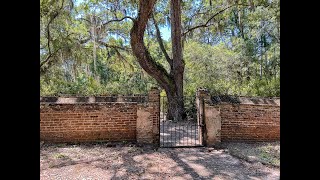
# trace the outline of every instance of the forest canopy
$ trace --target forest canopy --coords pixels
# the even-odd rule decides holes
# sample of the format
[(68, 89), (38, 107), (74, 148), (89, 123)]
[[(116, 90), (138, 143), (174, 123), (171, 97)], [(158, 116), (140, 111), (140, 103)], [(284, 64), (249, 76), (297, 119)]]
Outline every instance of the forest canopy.
[[(152, 86), (159, 86), (158, 82), (143, 69), (134, 56), (130, 40), (130, 34), (133, 23), (138, 15), (139, 5), (139, 0), (40, 0), (40, 92), (42, 96), (67, 94), (86, 95), (135, 94), (145, 94)], [(280, 96), (280, 0), (182, 0), (181, 5), (182, 52), (185, 65), (183, 79), (183, 91), (185, 95), (194, 96), (197, 88), (205, 87), (215, 94), (227, 94), (249, 96)], [(143, 38), (146, 46), (155, 62), (168, 71), (170, 70), (170, 64), (166, 61), (173, 56), (172, 47), (171, 28), (170, 1), (158, 0), (155, 4), (151, 17), (147, 23)]]

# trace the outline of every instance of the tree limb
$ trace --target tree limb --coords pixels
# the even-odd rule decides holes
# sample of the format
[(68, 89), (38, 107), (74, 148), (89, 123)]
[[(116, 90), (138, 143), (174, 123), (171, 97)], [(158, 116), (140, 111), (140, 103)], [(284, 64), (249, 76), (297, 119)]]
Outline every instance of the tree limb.
[(134, 22), (133, 20), (133, 25), (130, 32), (130, 42), (132, 49), (132, 51), (138, 62), (143, 69), (159, 83), (162, 87), (166, 89), (171, 89), (170, 85), (172, 84), (173, 80), (172, 78), (163, 66), (155, 61), (151, 56), (149, 52), (144, 43), (144, 34), (148, 21), (152, 13), (156, 0), (140, 0), (139, 3), (138, 17)]
[(55, 12), (50, 19), (47, 25), (47, 29), (46, 27), (47, 33), (47, 41), (48, 39), (47, 43), (49, 54), (51, 54), (50, 42), (51, 38), (50, 31), (50, 25), (53, 21), (59, 14), (58, 12)]
[(49, 54), (45, 60), (40, 63), (40, 68), (46, 63), (47, 63), (52, 56), (54, 54)]
[(213, 19), (218, 15), (230, 8), (234, 6), (240, 5), (244, 6), (248, 6), (250, 5), (242, 4), (235, 4), (231, 5), (221, 10), (213, 15), (207, 20), (205, 24), (203, 24), (190, 28), (185, 32), (181, 35), (184, 36), (188, 33), (198, 28), (206, 27), (210, 26), (207, 24), (209, 24), (212, 19)]
[(40, 69), (45, 63), (49, 62), (50, 58), (52, 58), (58, 51), (62, 49), (62, 47), (59, 48), (55, 51), (53, 53), (49, 53), (49, 54), (45, 60), (40, 63)]
[(161, 37), (161, 34), (157, 23), (154, 17), (154, 15), (152, 15), (152, 17), (156, 30), (156, 32), (157, 40), (161, 50), (163, 53), (167, 61), (170, 65), (171, 69), (173, 65), (172, 59), (169, 56), (164, 46), (163, 41)]
[(119, 19), (114, 19), (102, 24), (102, 26), (105, 26), (110, 23), (115, 22), (119, 22), (124, 20), (125, 19), (130, 19), (134, 22), (135, 21), (134, 18), (133, 18), (129, 16), (124, 16), (123, 18)]
[(271, 34), (268, 30), (266, 30), (267, 34), (271, 37), (275, 39), (278, 44), (280, 44), (280, 36), (279, 38), (275, 35)]

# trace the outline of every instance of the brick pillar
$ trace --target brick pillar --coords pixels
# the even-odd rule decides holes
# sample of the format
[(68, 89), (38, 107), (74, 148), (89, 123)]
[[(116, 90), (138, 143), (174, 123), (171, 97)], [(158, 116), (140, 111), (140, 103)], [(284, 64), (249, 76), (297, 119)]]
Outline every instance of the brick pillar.
[(149, 92), (148, 96), (149, 108), (152, 108), (151, 114), (150, 118), (152, 118), (153, 125), (152, 130), (153, 128), (153, 142), (155, 145), (159, 145), (160, 141), (159, 127), (160, 119), (160, 90), (156, 87), (152, 87)]
[(211, 106), (210, 105), (205, 103), (204, 106), (204, 112), (205, 130), (205, 144), (208, 146), (212, 146), (220, 142), (221, 142), (221, 122), (220, 109), (219, 107)]
[(150, 144), (159, 145), (160, 136), (159, 133), (160, 110), (160, 91), (156, 88), (151, 88), (151, 89), (148, 94), (148, 103), (146, 104), (142, 104), (138, 105), (137, 114), (137, 130), (136, 128), (137, 136), (137, 142), (140, 143), (145, 143)]
[[(204, 136), (205, 134), (205, 129), (204, 114), (204, 99), (207, 99), (209, 97), (208, 92), (206, 89), (198, 89), (196, 92), (196, 98), (197, 116), (197, 122), (199, 126), (198, 125), (199, 139), (200, 143), (206, 145), (205, 140), (206, 137)], [(203, 124), (204, 126), (202, 126)]]
[(208, 102), (210, 102), (210, 96), (207, 90), (205, 89), (198, 89), (197, 92), (197, 101), (198, 119), (198, 123), (204, 125), (201, 129), (199, 126), (199, 130), (202, 129), (202, 133), (200, 137), (203, 141), (204, 146), (211, 146), (221, 141), (220, 130), (221, 132), (221, 123), (220, 110), (215, 107), (209, 105)]
[(123, 95), (118, 95), (117, 98), (117, 102), (124, 102)]

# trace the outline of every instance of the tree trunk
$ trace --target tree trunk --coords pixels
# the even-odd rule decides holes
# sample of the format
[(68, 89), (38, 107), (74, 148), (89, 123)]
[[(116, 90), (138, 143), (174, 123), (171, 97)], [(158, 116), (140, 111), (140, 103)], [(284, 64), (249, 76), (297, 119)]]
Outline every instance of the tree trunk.
[[(168, 104), (167, 108), (167, 119), (175, 121), (180, 121), (185, 120), (186, 116), (184, 105), (184, 98), (183, 94), (178, 94), (178, 91), (176, 90), (165, 90), (167, 95), (167, 100)], [(181, 82), (176, 82), (176, 83), (171, 86), (175, 86), (174, 87), (181, 85), (183, 83)], [(182, 93), (184, 92), (179, 92)]]
[[(169, 93), (171, 97), (168, 96), (168, 101), (173, 101), (171, 108), (169, 105), (169, 108), (173, 109), (169, 115), (169, 116), (173, 117), (175, 121), (180, 121), (185, 118), (185, 113), (183, 95), (183, 79), (185, 63), (184, 62), (182, 53), (182, 49), (181, 16), (181, 0), (171, 0), (170, 8), (171, 8), (171, 28), (172, 50), (172, 58), (173, 56), (172, 65), (173, 68), (170, 73), (172, 76), (174, 81), (174, 85), (175, 89), (174, 92), (168, 92), (170, 91), (166, 92)], [(174, 95), (174, 97), (171, 96)]]
[(260, 74), (260, 80), (262, 80), (262, 66), (263, 58), (262, 60), (263, 52), (263, 41), (261, 36), (260, 47), (260, 58), (259, 56), (260, 60), (260, 71), (259, 76)]
[(259, 58), (260, 58), (260, 70), (259, 75), (261, 81), (262, 79), (262, 53)]
[(182, 57), (181, 18), (181, 7), (180, 0), (171, 0), (171, 24), (172, 48), (173, 56), (172, 60), (168, 58), (166, 59), (170, 65), (170, 73), (168, 73), (164, 67), (153, 59), (150, 54), (144, 43), (143, 39), (147, 24), (148, 21), (151, 17), (156, 0), (139, 0), (139, 6), (138, 17), (133, 21), (133, 25), (130, 34), (130, 42), (134, 56), (136, 57), (140, 65), (149, 75), (153, 77), (166, 92), (168, 101), (168, 117), (173, 120), (177, 121), (181, 121), (185, 117), (183, 96), (183, 79), (184, 67), (185, 65)]
[(97, 69), (96, 69), (97, 67), (96, 58), (97, 60), (96, 55), (96, 19), (95, 15), (92, 15), (91, 18), (91, 24), (92, 32), (93, 48), (93, 62), (94, 70), (93, 75), (95, 79), (96, 81), (97, 79)]

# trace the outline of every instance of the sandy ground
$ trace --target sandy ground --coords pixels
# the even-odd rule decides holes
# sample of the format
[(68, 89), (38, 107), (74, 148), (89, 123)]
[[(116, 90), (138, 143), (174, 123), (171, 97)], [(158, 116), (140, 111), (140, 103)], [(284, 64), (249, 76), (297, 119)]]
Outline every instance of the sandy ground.
[(40, 148), (40, 178), (43, 179), (79, 180), (108, 179), (186, 179), (223, 179), (227, 180), (236, 179), (263, 179), (268, 180), (279, 179), (280, 169), (275, 167), (268, 167), (258, 162), (254, 163), (250, 163), (232, 156), (221, 149), (216, 149), (203, 147), (197, 148), (161, 148), (157, 149), (153, 147), (139, 147), (134, 144), (92, 144), (70, 145), (63, 144), (57, 145), (43, 144)]
[(278, 141), (276, 142), (257, 142), (253, 143), (237, 142), (225, 142), (220, 144), (219, 147), (228, 150), (229, 154), (230, 154), (239, 158), (244, 159), (250, 162), (261, 162), (262, 164), (275, 166), (276, 167), (280, 167), (280, 142)]

